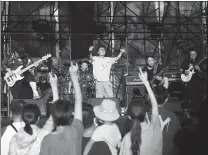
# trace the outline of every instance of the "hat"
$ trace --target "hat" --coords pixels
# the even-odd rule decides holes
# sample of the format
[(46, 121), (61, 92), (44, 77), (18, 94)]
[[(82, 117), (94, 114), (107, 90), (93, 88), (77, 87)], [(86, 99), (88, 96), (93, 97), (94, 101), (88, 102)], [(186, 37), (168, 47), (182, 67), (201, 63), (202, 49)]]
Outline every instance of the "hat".
[(104, 99), (100, 105), (94, 107), (93, 110), (95, 114), (96, 117), (104, 121), (113, 121), (117, 120), (120, 116), (116, 107), (116, 103), (113, 101), (109, 99)]

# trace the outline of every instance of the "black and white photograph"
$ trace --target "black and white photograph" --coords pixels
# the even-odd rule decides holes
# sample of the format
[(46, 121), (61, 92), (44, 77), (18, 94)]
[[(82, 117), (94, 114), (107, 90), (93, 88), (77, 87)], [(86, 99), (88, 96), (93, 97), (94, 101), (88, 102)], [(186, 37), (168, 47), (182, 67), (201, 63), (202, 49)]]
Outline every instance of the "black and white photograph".
[(5, 0), (1, 2), (1, 102), (1, 155), (208, 155), (207, 141), (208, 137), (208, 27), (208, 1), (63, 1), (13, 1)]

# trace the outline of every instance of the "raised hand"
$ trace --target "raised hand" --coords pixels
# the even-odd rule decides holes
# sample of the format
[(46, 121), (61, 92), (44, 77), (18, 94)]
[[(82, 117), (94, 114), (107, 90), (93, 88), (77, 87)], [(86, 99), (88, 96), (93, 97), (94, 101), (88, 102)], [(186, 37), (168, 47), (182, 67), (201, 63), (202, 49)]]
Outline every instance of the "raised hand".
[(78, 65), (77, 62), (75, 66), (72, 61), (71, 63), (71, 67), (70, 65), (69, 71), (71, 76), (77, 76), (78, 69)]
[(124, 48), (122, 48), (119, 50), (123, 53), (127, 52), (128, 51)]
[(51, 87), (56, 86), (57, 86), (57, 76), (56, 75), (51, 73), (52, 72), (49, 72), (50, 82)]
[(89, 51), (92, 51), (94, 48), (94, 46), (90, 46)]
[(144, 84), (148, 84), (149, 82), (147, 76), (148, 78), (147, 73), (148, 72), (143, 72), (141, 68), (139, 66), (139, 75), (138, 73), (139, 77)]

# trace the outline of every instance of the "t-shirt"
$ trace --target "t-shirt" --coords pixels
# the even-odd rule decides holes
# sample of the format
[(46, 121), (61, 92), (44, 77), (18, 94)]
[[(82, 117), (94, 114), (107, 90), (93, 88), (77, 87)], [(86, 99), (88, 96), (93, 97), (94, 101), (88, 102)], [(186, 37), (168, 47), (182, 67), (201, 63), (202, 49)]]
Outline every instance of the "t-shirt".
[(111, 123), (113, 124), (104, 124), (100, 126), (97, 127), (93, 133), (92, 137), (91, 137), (93, 141), (97, 142), (100, 141), (105, 141), (108, 145), (111, 151), (112, 155), (117, 155), (117, 147), (120, 147), (121, 138), (121, 134), (118, 127), (115, 123)]
[(101, 57), (94, 56), (93, 59), (93, 63), (92, 61), (93, 67), (93, 73), (94, 79), (96, 79), (98, 81), (107, 81), (111, 80), (109, 79), (110, 75), (110, 71), (112, 66), (112, 64), (114, 64), (116, 60), (115, 58), (105, 57), (101, 58)]
[[(163, 145), (162, 132), (160, 126), (160, 124), (159, 115), (153, 115), (152, 118), (152, 120), (150, 124), (145, 123), (141, 123), (141, 129), (142, 127), (141, 135), (142, 143), (141, 141), (140, 151), (139, 155), (162, 155), (162, 149)], [(122, 141), (120, 151), (120, 155), (132, 155), (131, 146), (131, 131), (124, 136), (124, 137)]]
[(44, 138), (42, 142), (40, 151), (40, 155), (81, 155), (82, 147), (81, 148), (82, 143), (83, 129), (83, 125), (81, 121), (75, 118), (71, 125), (67, 126), (65, 126), (62, 132), (58, 133), (51, 133)]
[(163, 155), (174, 155), (174, 147), (175, 149), (174, 140), (175, 136), (177, 132), (181, 129), (181, 125), (180, 122), (178, 118), (173, 112), (169, 111), (162, 107), (158, 107), (159, 113), (163, 121), (165, 121), (168, 117), (170, 118), (170, 122), (166, 125), (164, 126), (163, 131)]
[[(95, 142), (92, 147), (89, 153), (87, 154), (90, 155), (111, 155), (111, 152), (108, 146), (104, 141), (99, 141), (101, 142)], [(90, 137), (83, 137), (82, 142), (82, 152), (84, 152), (84, 149), (86, 145), (90, 139)]]

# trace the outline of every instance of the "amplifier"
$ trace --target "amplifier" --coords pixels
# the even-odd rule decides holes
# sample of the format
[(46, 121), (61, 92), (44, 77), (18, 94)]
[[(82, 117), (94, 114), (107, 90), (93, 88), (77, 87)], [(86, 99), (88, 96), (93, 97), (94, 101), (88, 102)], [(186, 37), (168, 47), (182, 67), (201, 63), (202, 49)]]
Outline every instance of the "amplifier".
[(181, 73), (179, 72), (165, 72), (167, 73), (163, 73), (165, 74), (163, 75), (167, 77), (169, 81), (180, 81), (181, 79)]
[(47, 109), (46, 108), (46, 101), (43, 99), (33, 100), (35, 99), (14, 99), (13, 101), (19, 100), (23, 100), (28, 104), (35, 104), (39, 107), (41, 114), (41, 116), (46, 116)]
[(125, 82), (126, 80), (126, 85), (142, 85), (143, 84), (139, 77), (140, 76), (126, 76)]
[(139, 85), (141, 86), (126, 86), (126, 88), (125, 92), (126, 96), (125, 95), (126, 99), (126, 106), (128, 106), (128, 105), (132, 99), (136, 94), (133, 93), (136, 91), (133, 91), (137, 89), (138, 92), (139, 90), (139, 95), (137, 96), (141, 96), (139, 97), (143, 98), (141, 97), (146, 95), (146, 89), (144, 85)]

